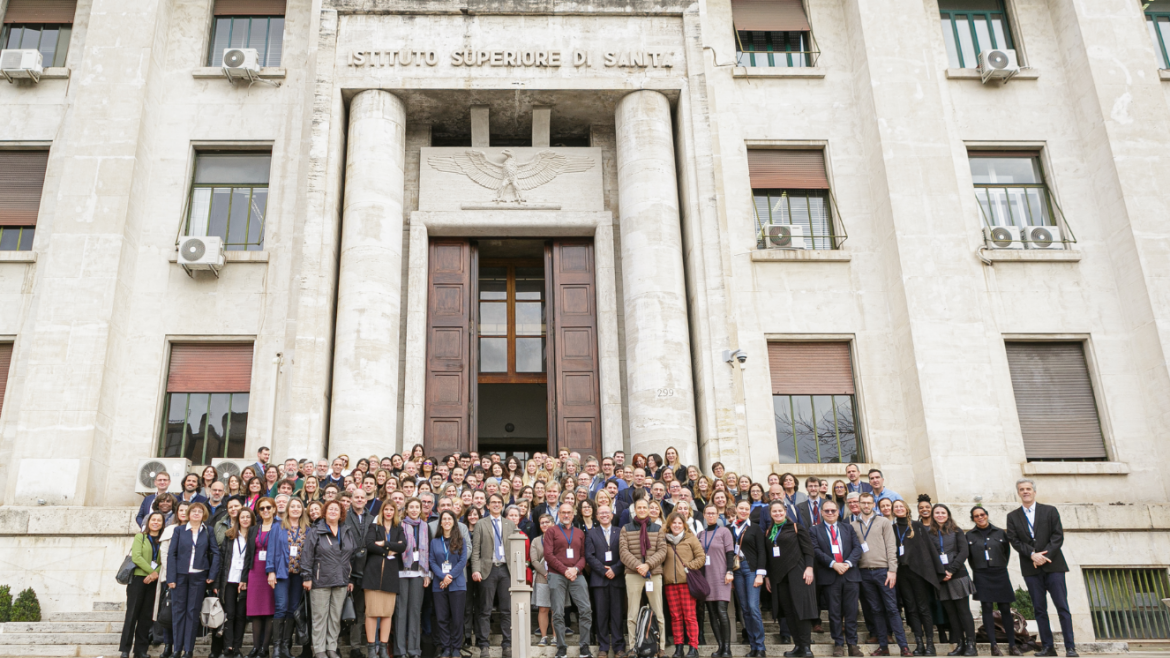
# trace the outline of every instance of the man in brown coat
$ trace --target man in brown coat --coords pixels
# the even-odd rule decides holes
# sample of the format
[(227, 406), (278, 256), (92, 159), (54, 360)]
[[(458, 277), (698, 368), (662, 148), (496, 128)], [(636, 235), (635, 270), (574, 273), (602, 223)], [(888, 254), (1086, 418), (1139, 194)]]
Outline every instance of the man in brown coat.
[(644, 591), (658, 623), (661, 649), (665, 647), (666, 634), (663, 613), (663, 594), (662, 565), (667, 555), (667, 547), (661, 526), (649, 519), (649, 502), (643, 497), (634, 503), (634, 516), (629, 524), (622, 528), (619, 541), (619, 556), (626, 569), (625, 575), (628, 606), (628, 617), (627, 622), (630, 641), (633, 642), (636, 635), (637, 618), (641, 605), (642, 595)]

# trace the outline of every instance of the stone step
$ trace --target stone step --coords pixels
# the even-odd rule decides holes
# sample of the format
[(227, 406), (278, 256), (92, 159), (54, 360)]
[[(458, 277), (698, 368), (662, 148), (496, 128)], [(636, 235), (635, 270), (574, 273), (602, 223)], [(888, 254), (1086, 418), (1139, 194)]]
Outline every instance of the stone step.
[(42, 613), (42, 622), (123, 622), (125, 615), (125, 611), (95, 611), (93, 612), (54, 612)]
[(11, 622), (0, 624), (0, 634), (50, 633), (57, 634), (90, 633), (102, 633), (121, 632), (122, 620), (116, 622), (57, 622), (53, 621), (31, 622)]
[(114, 601), (110, 602), (93, 602), (93, 611), (98, 612), (125, 611), (125, 601)]
[[(31, 644), (29, 645), (0, 645), (0, 657), (10, 658), (61, 657), (76, 657), (79, 653), (78, 645), (55, 645)], [(104, 653), (86, 653), (83, 655), (109, 655)], [(111, 658), (118, 655), (115, 647), (115, 651)]]
[(117, 644), (120, 640), (120, 633), (6, 633), (0, 633), (0, 645), (30, 645), (34, 644), (51, 645), (94, 645)]

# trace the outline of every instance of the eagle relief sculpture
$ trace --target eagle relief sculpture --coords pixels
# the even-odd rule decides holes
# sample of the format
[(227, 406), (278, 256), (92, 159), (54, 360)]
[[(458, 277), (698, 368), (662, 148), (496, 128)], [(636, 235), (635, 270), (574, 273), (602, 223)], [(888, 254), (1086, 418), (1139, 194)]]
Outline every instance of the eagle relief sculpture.
[(440, 171), (465, 175), (478, 185), (497, 192), (493, 204), (515, 204), (522, 207), (527, 202), (522, 191), (535, 189), (553, 180), (562, 174), (585, 172), (594, 166), (594, 158), (590, 156), (566, 155), (549, 150), (541, 151), (525, 162), (519, 162), (511, 149), (504, 149), (500, 154), (504, 160), (500, 163), (492, 162), (484, 152), (470, 149), (459, 155), (440, 157), (430, 157), (428, 161), (431, 167)]

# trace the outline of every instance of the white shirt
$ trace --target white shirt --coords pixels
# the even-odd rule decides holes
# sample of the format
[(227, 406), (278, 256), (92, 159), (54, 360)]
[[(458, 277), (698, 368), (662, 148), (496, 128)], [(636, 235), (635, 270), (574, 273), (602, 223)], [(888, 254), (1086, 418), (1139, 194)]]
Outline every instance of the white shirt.
[(1023, 506), (1022, 508), (1025, 515), (1028, 528), (1030, 534), (1033, 539), (1035, 538), (1034, 526), (1035, 522), (1035, 503), (1031, 506)]
[(247, 541), (246, 537), (238, 537), (233, 543), (232, 559), (228, 578), (228, 582), (233, 583), (239, 583), (242, 577), (242, 575), (247, 547)]
[(184, 529), (191, 532), (192, 536), (192, 550), (190, 559), (188, 573), (201, 573), (203, 570), (194, 568), (195, 549), (200, 532), (202, 532), (202, 525), (197, 529), (192, 529), (190, 523), (186, 523)]

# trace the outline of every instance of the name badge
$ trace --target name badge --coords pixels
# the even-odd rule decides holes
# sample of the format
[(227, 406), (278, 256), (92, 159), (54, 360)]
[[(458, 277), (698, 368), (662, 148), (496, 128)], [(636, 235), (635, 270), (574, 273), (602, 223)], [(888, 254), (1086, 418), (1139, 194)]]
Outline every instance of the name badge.
[(985, 550), (985, 559), (990, 565), (991, 560), (989, 550)]
[(645, 590), (648, 592), (653, 592), (654, 588), (653, 581), (649, 579), (647, 579), (645, 585)]
[(744, 554), (741, 547), (737, 545), (736, 550), (736, 554), (741, 557), (745, 556), (744, 555)]
[(157, 569), (159, 565), (158, 564), (156, 561), (151, 561), (150, 565), (152, 570)]
[(841, 549), (839, 545), (835, 544), (831, 544), (831, 549), (833, 554), (837, 554), (841, 553)]
[(772, 553), (774, 557), (780, 557), (781, 555), (780, 547), (776, 546), (772, 547)]
[(611, 562), (613, 558), (612, 557), (612, 552), (610, 551), (606, 551), (604, 555), (604, 560), (607, 562)]
[(299, 554), (299, 547), (295, 546), (291, 546), (290, 549), (290, 557), (297, 557)]
[(709, 566), (711, 563), (711, 559), (709, 555), (707, 555), (705, 561), (705, 565)]
[(417, 563), (419, 561), (420, 557), (420, 552), (416, 550), (412, 552), (412, 560)]
[(944, 553), (940, 555), (940, 560), (941, 564), (946, 565), (949, 563), (949, 559), (948, 555)]
[(501, 560), (504, 558), (504, 549), (502, 545), (501, 545), (497, 548), (496, 555), (497, 553), (497, 558)]
[(387, 554), (386, 557), (386, 559), (391, 560), (393, 560), (395, 556), (392, 554)]
[(569, 559), (574, 559), (574, 552), (572, 548), (567, 548), (566, 551), (566, 558)]
[(861, 548), (863, 552), (863, 553), (867, 553), (869, 550), (867, 542), (862, 542), (861, 544)]
[(899, 557), (900, 556), (904, 555), (904, 544), (903, 546), (899, 546), (898, 553)]
[(442, 562), (441, 567), (443, 574), (449, 574), (451, 570), (451, 564), (448, 562)]
[(258, 559), (262, 561), (266, 561), (267, 550), (262, 550), (258, 552)]

